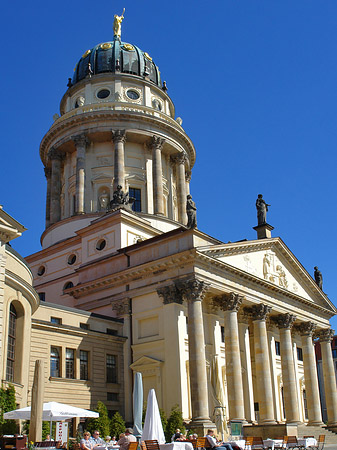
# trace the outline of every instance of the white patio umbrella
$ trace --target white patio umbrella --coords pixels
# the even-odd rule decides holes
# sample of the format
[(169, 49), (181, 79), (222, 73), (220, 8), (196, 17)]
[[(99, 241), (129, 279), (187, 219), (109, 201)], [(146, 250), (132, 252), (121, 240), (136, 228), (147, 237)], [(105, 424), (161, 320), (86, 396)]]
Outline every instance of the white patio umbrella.
[[(82, 417), (95, 418), (99, 417), (99, 413), (80, 408), (74, 407), (73, 406), (56, 402), (49, 402), (43, 404), (43, 409), (42, 420), (47, 421), (60, 421), (77, 417)], [(31, 407), (27, 407), (19, 409), (8, 412), (3, 415), (4, 419), (11, 419), (30, 420), (31, 416)]]
[(159, 444), (165, 444), (165, 437), (160, 416), (159, 409), (156, 397), (155, 390), (151, 389), (148, 394), (146, 414), (145, 419), (142, 436), (142, 441), (149, 440), (157, 440)]
[[(95, 418), (99, 417), (99, 413), (76, 407), (69, 405), (56, 402), (49, 402), (43, 404), (43, 412), (42, 419), (45, 421), (60, 421), (77, 417), (86, 417)], [(31, 406), (23, 408), (4, 413), (4, 419), (13, 419), (30, 420), (31, 416)]]

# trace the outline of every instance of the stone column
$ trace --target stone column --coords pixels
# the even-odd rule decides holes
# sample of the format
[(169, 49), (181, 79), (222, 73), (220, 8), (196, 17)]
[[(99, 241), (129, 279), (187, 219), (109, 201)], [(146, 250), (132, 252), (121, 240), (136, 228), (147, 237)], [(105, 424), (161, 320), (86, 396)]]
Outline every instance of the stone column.
[(76, 199), (75, 214), (85, 214), (85, 164), (86, 148), (88, 141), (86, 135), (82, 134), (77, 136), (72, 137), (76, 147), (77, 152), (76, 163)]
[(274, 412), (272, 386), (268, 344), (266, 324), (266, 318), (271, 310), (270, 306), (263, 304), (253, 305), (252, 312), (253, 316), (254, 336), (255, 368), (256, 374), (257, 400), (259, 404), (259, 408), (260, 424), (271, 424), (275, 423)]
[(125, 161), (124, 158), (124, 149), (126, 138), (126, 130), (117, 130), (114, 132), (112, 132), (112, 138), (115, 146), (114, 151), (114, 190), (116, 190), (118, 185), (121, 185), (123, 190), (125, 189), (124, 174)]
[(334, 369), (331, 346), (331, 341), (335, 331), (330, 328), (319, 330), (318, 334), (319, 340), (321, 347), (322, 359), (323, 373), (325, 393), (328, 421), (328, 426), (337, 426), (337, 393), (335, 373)]
[(47, 182), (46, 202), (46, 209), (45, 222), (45, 226), (47, 229), (50, 225), (50, 213), (51, 193), (51, 169), (45, 166), (44, 171)]
[[(128, 337), (124, 343), (123, 361), (124, 373), (124, 392), (128, 393), (132, 393), (133, 389), (132, 370), (131, 372), (130, 366), (132, 363), (132, 354), (131, 347), (133, 343), (131, 341), (132, 334), (131, 323), (131, 304), (132, 300), (129, 298), (124, 298), (124, 299), (112, 302), (112, 310), (116, 311), (118, 318), (123, 318), (124, 322), (123, 327), (123, 335)], [(133, 412), (132, 395), (125, 395), (125, 418), (127, 422), (132, 422)]]
[(233, 292), (230, 292), (214, 298), (213, 303), (224, 311), (225, 346), (226, 367), (227, 387), (229, 410), (229, 418), (232, 420), (244, 420), (245, 415), (244, 410), (243, 385), (242, 380), (241, 363), (239, 337), (238, 322), (237, 314), (243, 300), (243, 297)]
[(275, 319), (277, 324), (280, 329), (280, 339), (281, 361), (285, 410), (286, 418), (286, 423), (293, 424), (299, 423), (299, 413), (297, 397), (296, 377), (295, 373), (291, 329), (296, 318), (293, 314), (287, 313), (279, 315)]
[(185, 164), (187, 160), (186, 152), (175, 157), (176, 166), (177, 180), (177, 191), (178, 213), (178, 219), (183, 225), (187, 225), (186, 204), (187, 199), (186, 188), (186, 183)]
[(55, 149), (53, 148), (49, 151), (48, 156), (51, 161), (51, 180), (50, 199), (51, 197), (50, 206), (50, 224), (58, 222), (61, 218), (61, 169), (62, 155)]
[(192, 424), (193, 428), (205, 428), (211, 424), (209, 414), (207, 380), (205, 346), (203, 320), (202, 303), (207, 287), (206, 283), (194, 278), (179, 280), (175, 283), (178, 290), (183, 299), (187, 301), (188, 311), (188, 330), (190, 381), (191, 396), (192, 416)]
[(163, 183), (162, 167), (161, 152), (165, 140), (159, 137), (154, 135), (151, 139), (150, 144), (151, 149), (152, 147), (152, 167), (153, 189), (154, 214), (159, 215), (164, 215), (164, 206)]
[(318, 382), (315, 352), (313, 342), (313, 333), (316, 327), (313, 322), (302, 323), (299, 327), (302, 341), (303, 362), (305, 383), (305, 388), (307, 400), (308, 418), (308, 425), (318, 426), (322, 425), (322, 417), (320, 403), (319, 387)]
[(190, 194), (190, 189), (191, 175), (191, 171), (186, 171), (185, 175), (186, 185), (186, 195)]

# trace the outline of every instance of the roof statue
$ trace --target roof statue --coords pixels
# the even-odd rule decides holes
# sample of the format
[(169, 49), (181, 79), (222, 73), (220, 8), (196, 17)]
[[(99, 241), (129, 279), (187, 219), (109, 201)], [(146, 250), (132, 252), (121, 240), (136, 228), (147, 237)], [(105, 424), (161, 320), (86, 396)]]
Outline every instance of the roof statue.
[(119, 16), (116, 14), (114, 15), (114, 19), (113, 26), (114, 36), (115, 36), (119, 38), (121, 37), (121, 24), (124, 18), (125, 7), (124, 9), (123, 7), (123, 12), (121, 16)]
[(263, 198), (262, 194), (259, 194), (257, 199), (256, 202), (257, 215), (258, 221), (258, 226), (261, 225), (266, 224), (266, 214), (268, 210), (268, 206), (271, 206), (265, 202)]
[(322, 290), (323, 284), (323, 277), (321, 272), (316, 265), (314, 268), (314, 275), (315, 281), (318, 287)]

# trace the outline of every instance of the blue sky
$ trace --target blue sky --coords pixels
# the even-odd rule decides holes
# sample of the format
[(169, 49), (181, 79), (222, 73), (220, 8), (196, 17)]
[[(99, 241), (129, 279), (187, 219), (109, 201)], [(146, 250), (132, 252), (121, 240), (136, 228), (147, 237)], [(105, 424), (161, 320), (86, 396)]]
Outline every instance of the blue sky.
[[(324, 290), (333, 302), (337, 304), (336, 266), (337, 246), (336, 234), (337, 100), (337, 2), (329, 0), (220, 0), (171, 2), (124, 0), (90, 2), (86, 0), (48, 2), (37, 0), (32, 3), (19, 1), (2, 4), (1, 42), (2, 46), (0, 133), (2, 151), (1, 202), (5, 210), (28, 228), (22, 237), (13, 242), (13, 247), (25, 256), (40, 249), (39, 239), (44, 227), (45, 193), (46, 188), (42, 165), (38, 153), (40, 140), (49, 128), (74, 67), (84, 51), (98, 43), (111, 40), (113, 15), (126, 9), (122, 30), (122, 40), (135, 44), (152, 56), (168, 86), (168, 92), (176, 106), (176, 116), (183, 117), (183, 127), (196, 146), (197, 160), (193, 170), (191, 192), (198, 208), (198, 228), (225, 242), (255, 238), (256, 213), (255, 202), (258, 192), (271, 204), (268, 221), (274, 227), (273, 236), (280, 236), (311, 275), (314, 265), (318, 265), (324, 276)], [(332, 319), (333, 326), (337, 329), (337, 319)]]

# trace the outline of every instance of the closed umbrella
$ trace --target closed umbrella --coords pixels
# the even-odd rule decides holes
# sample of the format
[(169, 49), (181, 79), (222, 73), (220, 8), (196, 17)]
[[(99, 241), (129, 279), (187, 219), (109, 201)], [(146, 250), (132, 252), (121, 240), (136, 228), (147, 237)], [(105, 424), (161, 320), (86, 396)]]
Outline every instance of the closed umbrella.
[(32, 389), (32, 395), (31, 418), (29, 432), (29, 440), (34, 442), (42, 440), (42, 422), (43, 406), (44, 384), (44, 360), (36, 360), (35, 365), (34, 377)]
[(155, 390), (151, 389), (148, 394), (146, 414), (142, 436), (142, 441), (149, 440), (157, 440), (159, 444), (165, 444), (165, 437), (160, 416), (159, 409), (156, 397)]
[(143, 395), (142, 374), (138, 372), (135, 375), (134, 385), (133, 398), (133, 405), (134, 425), (133, 429), (135, 437), (140, 438), (142, 434), (142, 424), (143, 402)]

